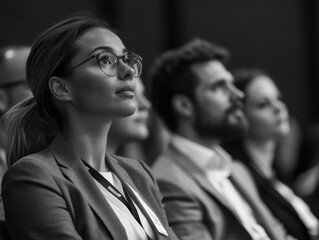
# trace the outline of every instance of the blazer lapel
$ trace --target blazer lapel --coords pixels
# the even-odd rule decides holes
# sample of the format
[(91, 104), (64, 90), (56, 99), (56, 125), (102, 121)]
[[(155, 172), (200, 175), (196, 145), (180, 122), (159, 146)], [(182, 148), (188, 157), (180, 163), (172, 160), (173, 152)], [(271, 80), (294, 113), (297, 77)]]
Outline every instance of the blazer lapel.
[(273, 185), (273, 182), (263, 177), (255, 168), (256, 167), (251, 166), (251, 169), (252, 173), (256, 178), (260, 185), (261, 184), (262, 185), (262, 189), (265, 191), (268, 196), (269, 197), (274, 199), (274, 201), (276, 201), (280, 203), (283, 208), (286, 208), (286, 210), (299, 219), (299, 217), (297, 213), (290, 203), (286, 200), (284, 198), (281, 194), (276, 191)]
[(231, 174), (230, 178), (233, 183), (242, 195), (252, 209), (254, 213), (256, 219), (262, 226), (270, 237), (272, 239), (284, 239), (284, 231), (277, 225), (276, 224), (275, 220), (269, 211), (266, 207), (262, 202), (258, 195), (251, 191), (251, 187), (247, 186), (247, 182), (243, 181), (241, 173), (233, 170), (233, 174)]
[(218, 200), (218, 202), (232, 212), (231, 209), (233, 208), (223, 197), (211, 184), (203, 171), (193, 163), (190, 159), (171, 144), (170, 144), (168, 149), (168, 153), (172, 159), (188, 172), (190, 176), (192, 176), (204, 190), (210, 194), (213, 198)]
[(83, 164), (81, 160), (73, 151), (72, 147), (65, 139), (60, 133), (50, 145), (49, 149), (53, 155), (60, 166), (60, 168), (65, 177), (75, 184), (77, 188), (79, 188), (81, 192), (86, 198), (89, 204), (96, 214), (100, 219), (111, 234), (114, 239), (127, 239), (125, 231), (121, 223), (114, 212), (111, 206), (110, 206), (92, 178), (87, 169)]
[[(138, 189), (129, 176), (125, 170), (119, 165), (117, 160), (111, 156), (109, 154), (106, 159), (107, 163), (110, 168), (116, 175), (120, 180), (122, 184), (122, 186), (125, 192), (128, 193), (129, 197), (137, 204), (140, 210), (141, 210), (151, 226), (154, 233), (155, 239), (160, 239), (157, 228), (156, 227), (148, 212), (146, 210), (131, 188), (133, 188), (135, 192), (139, 193)], [(147, 206), (152, 209), (152, 210), (156, 215), (156, 210), (155, 212), (141, 194), (139, 195)], [(162, 226), (165, 226), (162, 224), (161, 222)]]

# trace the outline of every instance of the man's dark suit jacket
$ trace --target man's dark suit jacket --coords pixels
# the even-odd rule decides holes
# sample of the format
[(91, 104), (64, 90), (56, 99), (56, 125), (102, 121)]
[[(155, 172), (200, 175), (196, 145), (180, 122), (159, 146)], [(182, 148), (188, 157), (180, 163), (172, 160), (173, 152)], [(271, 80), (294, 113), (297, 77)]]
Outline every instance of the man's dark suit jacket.
[[(6, 223), (9, 232), (12, 239), (31, 240), (77, 240), (81, 239), (90, 240), (104, 240), (111, 239), (122, 240), (129, 239), (125, 232), (124, 228), (111, 207), (108, 203), (79, 157), (74, 152), (63, 136), (59, 134), (48, 147), (41, 152), (24, 157), (11, 166), (4, 176), (3, 183), (3, 194)], [(157, 240), (176, 239), (175, 235), (169, 227), (167, 222), (166, 215), (161, 202), (162, 197), (154, 179), (148, 167), (141, 162), (116, 156), (106, 156), (107, 166), (114, 172), (121, 181), (125, 190), (138, 205), (148, 219)], [(158, 232), (148, 214), (132, 191), (129, 186), (139, 193), (144, 200), (157, 216), (159, 220), (169, 234), (168, 238)]]
[(247, 153), (242, 144), (238, 143), (230, 146), (229, 151), (234, 158), (244, 163), (250, 172), (257, 186), (260, 195), (262, 199), (268, 207), (272, 212), (275, 217), (282, 223), (289, 234), (294, 237), (300, 240), (310, 240), (311, 238), (306, 227), (299, 217), (297, 213), (289, 202), (275, 189), (274, 184), (272, 180), (265, 177), (256, 169), (252, 163), (252, 159)]
[[(203, 171), (196, 166), (191, 160), (171, 144), (170, 144), (167, 149), (155, 162), (152, 168), (153, 172), (156, 177), (164, 198), (163, 199), (170, 225), (180, 240), (251, 240), (251, 237), (230, 209), (232, 208), (222, 199), (209, 182)], [(281, 225), (274, 219), (272, 215), (259, 198), (252, 180), (246, 170), (240, 163), (234, 163), (232, 171), (231, 180), (237, 189), (246, 200), (254, 212), (257, 221), (263, 226), (271, 240), (281, 240), (286, 239), (286, 235)]]

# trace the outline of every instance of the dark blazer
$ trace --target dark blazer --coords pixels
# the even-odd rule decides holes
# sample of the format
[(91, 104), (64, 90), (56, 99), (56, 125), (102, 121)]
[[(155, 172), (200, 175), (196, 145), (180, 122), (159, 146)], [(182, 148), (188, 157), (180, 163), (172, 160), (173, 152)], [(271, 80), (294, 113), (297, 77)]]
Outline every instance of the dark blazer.
[(274, 182), (272, 180), (265, 177), (256, 169), (252, 163), (252, 159), (247, 153), (244, 147), (239, 143), (229, 146), (229, 151), (234, 158), (244, 163), (250, 172), (253, 177), (258, 189), (260, 196), (276, 218), (282, 223), (289, 234), (294, 237), (301, 240), (310, 240), (311, 238), (306, 227), (299, 217), (297, 213), (290, 203), (279, 193), (277, 191), (274, 186)]
[[(12, 239), (31, 240), (73, 240), (77, 239), (94, 240), (116, 239), (121, 240), (130, 239), (126, 235), (125, 230), (111, 207), (79, 158), (72, 150), (72, 146), (67, 143), (63, 136), (59, 134), (48, 147), (41, 152), (24, 157), (11, 166), (4, 176), (3, 183), (3, 194), (6, 222), (8, 230)], [(138, 205), (148, 219), (157, 240), (177, 239), (168, 225), (165, 212), (161, 203), (162, 198), (157, 185), (147, 166), (143, 163), (135, 160), (109, 155), (106, 159), (108, 167), (116, 174), (121, 181), (124, 189)], [(132, 191), (129, 186), (139, 193), (144, 200), (157, 216), (159, 220), (169, 234), (168, 238), (158, 232), (148, 214)]]
[[(165, 205), (169, 223), (180, 240), (249, 240), (251, 237), (230, 209), (231, 208), (219, 195), (211, 185), (203, 173), (191, 160), (172, 145), (171, 143), (167, 149), (155, 162), (152, 169), (164, 197), (163, 201)], [(259, 198), (252, 180), (240, 163), (234, 163), (232, 171), (231, 180), (238, 190), (246, 200), (254, 212), (257, 220), (264, 228), (271, 239), (276, 240), (286, 239), (286, 235), (282, 227), (274, 218)]]

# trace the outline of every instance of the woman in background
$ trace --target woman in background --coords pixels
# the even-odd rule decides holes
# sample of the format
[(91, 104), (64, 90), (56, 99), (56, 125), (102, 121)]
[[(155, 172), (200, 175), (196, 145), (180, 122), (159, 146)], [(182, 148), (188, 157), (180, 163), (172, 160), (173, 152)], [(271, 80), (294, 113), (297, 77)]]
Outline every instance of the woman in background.
[(239, 89), (245, 93), (244, 106), (244, 111), (249, 123), (249, 130), (244, 138), (226, 145), (226, 149), (230, 152), (235, 159), (244, 163), (250, 171), (257, 185), (261, 197), (277, 219), (282, 222), (284, 226), (290, 235), (300, 240), (315, 239), (318, 235), (318, 221), (310, 211), (308, 207), (299, 197), (294, 194), (292, 190), (278, 179), (273, 169), (276, 149), (279, 139), (284, 135), (289, 133), (289, 117), (287, 107), (281, 98), (281, 94), (276, 85), (268, 74), (258, 69), (242, 69), (234, 72), (235, 84)]
[(149, 135), (148, 122), (149, 112), (151, 105), (145, 95), (145, 88), (141, 78), (136, 78), (136, 88), (135, 93), (136, 97), (137, 105), (136, 111), (131, 115), (127, 117), (117, 119), (113, 122), (109, 132), (109, 139), (107, 148), (110, 153), (141, 160), (146, 160), (144, 155), (144, 151), (141, 146), (140, 142), (146, 140)]
[(66, 19), (54, 25), (39, 35), (33, 45), (27, 61), (27, 82), (31, 89), (34, 97), (15, 106), (5, 117), (8, 135), (11, 139), (6, 147), (6, 152), (9, 168), (3, 179), (3, 196), (6, 224), (12, 239), (30, 240), (41, 239), (51, 240), (92, 239), (146, 240), (151, 239), (176, 239), (167, 222), (166, 215), (161, 203), (161, 195), (154, 179), (146, 165), (136, 160), (110, 155), (106, 151), (109, 130), (113, 119), (130, 116), (136, 110), (135, 89), (136, 78), (140, 76), (142, 68), (142, 59), (138, 55), (127, 50), (121, 40), (109, 27), (106, 23), (88, 14), (80, 14)]

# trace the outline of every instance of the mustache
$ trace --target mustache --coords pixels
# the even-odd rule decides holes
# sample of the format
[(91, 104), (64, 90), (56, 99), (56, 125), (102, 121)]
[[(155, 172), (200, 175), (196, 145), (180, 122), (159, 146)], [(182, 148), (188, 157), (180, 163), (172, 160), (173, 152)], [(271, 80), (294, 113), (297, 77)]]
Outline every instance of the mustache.
[(234, 101), (231, 106), (232, 107), (229, 107), (228, 111), (230, 112), (236, 110), (241, 109), (239, 110), (243, 110), (243, 106), (244, 106), (243, 102), (239, 100), (235, 101)]

